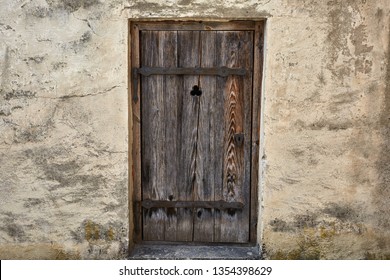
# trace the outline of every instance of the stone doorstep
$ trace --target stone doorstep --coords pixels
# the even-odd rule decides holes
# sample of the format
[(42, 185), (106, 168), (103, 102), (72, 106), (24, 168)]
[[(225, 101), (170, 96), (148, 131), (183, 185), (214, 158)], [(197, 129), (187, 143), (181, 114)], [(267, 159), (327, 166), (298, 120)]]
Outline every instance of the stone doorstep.
[(212, 260), (216, 259), (223, 260), (257, 260), (261, 259), (260, 251), (258, 246), (241, 246), (233, 245), (213, 246), (179, 245), (149, 245), (141, 244), (135, 246), (128, 259), (133, 260), (155, 260), (159, 259), (172, 260), (181, 260), (185, 259), (196, 260)]

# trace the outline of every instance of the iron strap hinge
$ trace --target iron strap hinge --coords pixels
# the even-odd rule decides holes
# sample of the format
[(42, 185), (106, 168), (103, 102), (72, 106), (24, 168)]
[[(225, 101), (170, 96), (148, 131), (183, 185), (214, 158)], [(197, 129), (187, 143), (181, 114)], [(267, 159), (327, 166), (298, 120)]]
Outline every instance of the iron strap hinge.
[(230, 202), (219, 200), (221, 201), (172, 201), (154, 200), (146, 199), (141, 202), (142, 207), (147, 209), (154, 208), (200, 208), (217, 209), (221, 210), (230, 209), (240, 209), (244, 208), (244, 204), (240, 202)]
[(148, 67), (134, 68), (132, 69), (133, 87), (133, 100), (136, 104), (138, 100), (138, 75), (142, 75), (147, 77), (151, 75), (204, 75), (226, 77), (232, 75), (244, 76), (247, 74), (247, 70), (244, 68), (231, 68), (224, 66), (220, 67), (211, 67), (207, 68), (199, 67), (186, 68), (176, 67), (167, 68), (161, 67)]

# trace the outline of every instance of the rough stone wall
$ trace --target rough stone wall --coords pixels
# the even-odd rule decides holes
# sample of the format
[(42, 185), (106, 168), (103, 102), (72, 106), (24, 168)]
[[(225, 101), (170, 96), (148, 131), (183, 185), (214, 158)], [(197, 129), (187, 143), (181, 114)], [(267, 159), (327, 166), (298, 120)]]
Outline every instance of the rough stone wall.
[(252, 19), (267, 18), (264, 78), (262, 150), (261, 159), (262, 173), (260, 190), (259, 237), (266, 258), (300, 259), (311, 258), (335, 259), (390, 258), (390, 128), (389, 124), (390, 102), (390, 0), (384, 0), (246, 0), (239, 1), (139, 0), (1, 0), (0, 7), (0, 258), (123, 258), (131, 238), (131, 209), (128, 205), (129, 140), (127, 86), (128, 19), (146, 18), (173, 19)]

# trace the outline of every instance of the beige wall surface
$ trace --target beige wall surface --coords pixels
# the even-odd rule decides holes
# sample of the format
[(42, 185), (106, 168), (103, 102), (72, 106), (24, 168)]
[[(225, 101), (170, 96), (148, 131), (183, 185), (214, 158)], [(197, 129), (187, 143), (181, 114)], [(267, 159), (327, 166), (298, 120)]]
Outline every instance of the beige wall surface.
[(264, 76), (262, 110), (261, 176), (260, 180), (258, 237), (266, 259), (390, 259), (390, 0), (226, 0), (222, 1), (158, 0), (0, 0), (0, 259), (112, 259), (125, 258), (132, 235), (129, 201), (129, 180), (131, 173), (131, 125), (128, 96), (128, 20), (147, 19), (225, 20), (234, 19), (266, 19)]

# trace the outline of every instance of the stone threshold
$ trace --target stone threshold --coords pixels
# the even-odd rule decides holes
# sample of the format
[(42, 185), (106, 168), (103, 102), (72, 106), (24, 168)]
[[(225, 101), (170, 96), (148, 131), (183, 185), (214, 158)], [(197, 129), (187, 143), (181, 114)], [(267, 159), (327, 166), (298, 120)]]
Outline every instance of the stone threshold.
[(139, 244), (135, 246), (128, 259), (133, 260), (257, 260), (261, 259), (261, 254), (258, 246), (221, 245), (202, 246), (194, 245), (161, 245)]

